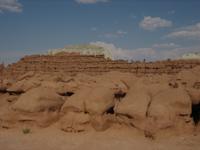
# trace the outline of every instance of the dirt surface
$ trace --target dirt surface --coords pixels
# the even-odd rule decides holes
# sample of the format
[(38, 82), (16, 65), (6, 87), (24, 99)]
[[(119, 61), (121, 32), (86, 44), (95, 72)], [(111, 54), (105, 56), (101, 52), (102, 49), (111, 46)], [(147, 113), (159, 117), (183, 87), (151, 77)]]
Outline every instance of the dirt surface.
[(200, 142), (200, 135), (186, 135), (178, 136), (167, 138), (163, 138), (152, 140), (136, 133), (136, 131), (132, 131), (126, 130), (121, 131), (116, 129), (110, 129), (106, 131), (102, 132), (98, 132), (94, 131), (78, 133), (67, 133), (62, 131), (55, 128), (48, 128), (40, 130), (31, 130), (31, 133), (25, 134), (19, 129), (1, 130), (0, 135), (0, 150), (42, 150), (46, 149), (51, 150), (64, 150), (68, 149), (73, 150), (79, 150), (83, 149), (92, 150), (112, 149), (119, 150), (123, 149), (126, 150), (183, 150), (199, 150)]

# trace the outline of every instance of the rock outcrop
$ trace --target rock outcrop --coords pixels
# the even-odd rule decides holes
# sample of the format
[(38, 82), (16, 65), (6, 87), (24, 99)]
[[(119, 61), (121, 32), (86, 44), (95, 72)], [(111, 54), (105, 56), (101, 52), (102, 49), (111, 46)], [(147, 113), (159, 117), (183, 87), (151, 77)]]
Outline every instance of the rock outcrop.
[(63, 116), (59, 122), (60, 128), (65, 131), (68, 132), (81, 132), (85, 131), (87, 127), (90, 122), (90, 116), (87, 114), (74, 112), (71, 112), (67, 113), (64, 117)]
[(120, 102), (116, 104), (114, 110), (116, 114), (121, 115), (127, 116), (128, 118), (132, 119), (133, 124), (138, 128), (144, 129), (144, 126), (143, 128), (147, 115), (147, 110), (151, 101), (151, 97), (147, 94), (147, 92), (134, 89), (130, 89), (130, 91), (128, 91), (127, 96), (122, 100)]
[(185, 122), (185, 124), (190, 123), (191, 123), (192, 120), (191, 120), (190, 116), (192, 112), (192, 103), (188, 94), (185, 90), (181, 89), (168, 89), (168, 90), (161, 92), (154, 96), (148, 111), (148, 117), (153, 119), (156, 127), (159, 129), (164, 129), (172, 127), (176, 127), (176, 124), (177, 126), (179, 120), (184, 120)]
[(46, 88), (40, 87), (39, 88), (35, 88), (31, 90), (26, 93), (21, 95), (17, 101), (17, 102), (12, 105), (12, 108), (15, 110), (21, 111), (35, 113), (33, 112), (50, 111), (55, 111), (60, 109), (64, 102), (64, 101), (61, 96), (60, 96), (55, 92), (56, 91), (50, 88)]
[(26, 56), (16, 63), (9, 65), (1, 71), (4, 75), (5, 76), (13, 77), (13, 76), (17, 77), (29, 71), (34, 72), (46, 72), (50, 73), (59, 72), (63, 72), (69, 74), (80, 73), (95, 74), (99, 74), (112, 71), (125, 72), (129, 72), (135, 74), (174, 74), (179, 72), (183, 70), (191, 69), (199, 65), (200, 65), (200, 60), (171, 60), (151, 62), (130, 62), (123, 60), (115, 60), (107, 59), (102, 55), (81, 55), (77, 53), (62, 53), (62, 55), (38, 55)]
[[(146, 136), (153, 138), (162, 132), (167, 131), (175, 131), (181, 133), (188, 131), (191, 133), (196, 130), (200, 121), (200, 69), (198, 61), (167, 61), (151, 63), (129, 63), (125, 61), (115, 61), (107, 60), (101, 56), (80, 56), (74, 55), (69, 55), (69, 61), (62, 56), (31, 56), (23, 58), (21, 61), (8, 67), (4, 72), (17, 74), (17, 76), (4, 77), (1, 81), (0, 86), (0, 127), (7, 129), (22, 126), (26, 124), (42, 127), (47, 127), (54, 124), (57, 127), (66, 132), (82, 132), (92, 129), (96, 131), (104, 131), (115, 126), (120, 126), (122, 130), (124, 126), (129, 128), (138, 130)], [(52, 70), (47, 68), (54, 66), (58, 67)], [(25, 74), (20, 76), (24, 71), (32, 71)], [(71, 67), (71, 71), (66, 69)], [(93, 74), (84, 74), (89, 72)], [(59, 71), (64, 70), (64, 72)]]

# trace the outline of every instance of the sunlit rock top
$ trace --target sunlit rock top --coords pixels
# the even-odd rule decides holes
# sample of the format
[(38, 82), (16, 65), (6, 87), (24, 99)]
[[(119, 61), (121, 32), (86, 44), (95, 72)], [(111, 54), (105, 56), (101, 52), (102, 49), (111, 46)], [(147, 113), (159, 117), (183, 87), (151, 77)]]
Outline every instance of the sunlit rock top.
[(200, 53), (198, 52), (194, 53), (189, 53), (182, 55), (182, 59), (200, 59)]
[(87, 44), (83, 45), (75, 45), (67, 46), (63, 48), (57, 49), (52, 49), (48, 51), (49, 56), (50, 55), (54, 55), (64, 52), (74, 53), (78, 53), (82, 55), (104, 55), (106, 59), (107, 58), (113, 59), (111, 51), (109, 51), (109, 50), (102, 47), (90, 44)]

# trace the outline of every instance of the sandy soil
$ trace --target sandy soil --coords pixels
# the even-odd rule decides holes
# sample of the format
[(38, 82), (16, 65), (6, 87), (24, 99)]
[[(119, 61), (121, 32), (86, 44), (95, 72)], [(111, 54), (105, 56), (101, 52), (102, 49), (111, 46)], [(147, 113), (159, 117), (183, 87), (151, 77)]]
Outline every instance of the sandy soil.
[(68, 149), (73, 150), (83, 150), (81, 149), (90, 150), (112, 149), (119, 150), (123, 149), (126, 150), (185, 150), (200, 150), (200, 135), (190, 135), (178, 136), (167, 138), (162, 138), (153, 140), (146, 138), (143, 136), (138, 134), (133, 131), (131, 132), (127, 130), (123, 130), (123, 131), (111, 129), (104, 132), (98, 132), (94, 131), (79, 133), (67, 133), (52, 127), (48, 128), (39, 130), (33, 130), (28, 134), (24, 134), (21, 129), (0, 130), (0, 150), (42, 150), (46, 149), (51, 150), (64, 150)]

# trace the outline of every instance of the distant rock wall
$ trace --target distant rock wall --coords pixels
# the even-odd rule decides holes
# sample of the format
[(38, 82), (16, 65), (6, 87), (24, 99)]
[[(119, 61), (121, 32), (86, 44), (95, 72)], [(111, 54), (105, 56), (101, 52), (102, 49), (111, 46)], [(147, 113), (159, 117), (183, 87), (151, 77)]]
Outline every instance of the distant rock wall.
[(0, 79), (2, 77), (4, 69), (4, 64), (0, 64)]
[[(16, 77), (16, 76), (21, 75), (29, 71), (38, 72), (47, 72), (45, 73), (51, 72), (78, 73), (82, 73), (97, 74), (112, 71), (128, 72), (136, 74), (174, 74), (179, 72), (184, 69), (191, 69), (196, 66), (200, 65), (200, 60), (171, 60), (151, 62), (130, 62), (123, 60), (115, 60), (105, 59), (103, 55), (96, 55), (98, 56), (90, 55), (82, 55), (74, 53), (70, 54), (55, 55), (53, 56), (47, 55), (36, 55), (26, 56), (16, 63), (7, 66), (4, 71), (4, 75)], [(2, 72), (0, 68), (0, 73)]]

